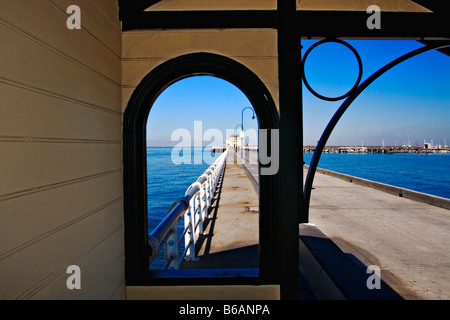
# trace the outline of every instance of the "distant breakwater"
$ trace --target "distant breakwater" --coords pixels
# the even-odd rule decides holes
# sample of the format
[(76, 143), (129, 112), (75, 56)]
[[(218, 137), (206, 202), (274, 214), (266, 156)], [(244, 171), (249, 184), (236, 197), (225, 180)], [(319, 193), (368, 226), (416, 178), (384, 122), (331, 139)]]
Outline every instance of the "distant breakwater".
[[(323, 153), (374, 153), (378, 154), (397, 153), (422, 153), (426, 154), (435, 153), (450, 153), (450, 148), (446, 146), (445, 147), (439, 146), (430, 146), (424, 147), (414, 146), (416, 147), (408, 146), (326, 146), (323, 151)], [(304, 153), (310, 153), (315, 152), (316, 146), (306, 146), (302, 149)]]

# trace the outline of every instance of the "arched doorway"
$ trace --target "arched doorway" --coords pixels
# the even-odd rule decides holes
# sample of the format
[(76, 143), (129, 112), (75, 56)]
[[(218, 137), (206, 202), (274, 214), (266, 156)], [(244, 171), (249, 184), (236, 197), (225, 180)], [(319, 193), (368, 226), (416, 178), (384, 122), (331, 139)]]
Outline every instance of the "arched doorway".
[[(241, 64), (229, 58), (209, 53), (193, 53), (174, 58), (160, 65), (151, 71), (140, 83), (131, 96), (124, 114), (123, 133), (124, 189), (126, 280), (128, 285), (146, 284), (150, 280), (148, 275), (149, 267), (148, 261), (149, 253), (147, 234), (147, 197), (146, 174), (146, 125), (151, 106), (162, 91), (175, 82), (196, 75), (208, 75), (220, 78), (229, 82), (237, 87), (246, 95), (258, 117), (260, 129), (274, 129), (278, 129), (278, 115), (275, 104), (268, 90), (261, 80), (250, 70)], [(279, 251), (277, 221), (277, 174), (260, 176), (259, 187), (260, 215), (259, 228), (260, 232), (259, 273), (259, 281), (265, 283), (274, 283), (277, 278), (278, 262), (277, 256)], [(270, 144), (266, 148), (271, 151)]]

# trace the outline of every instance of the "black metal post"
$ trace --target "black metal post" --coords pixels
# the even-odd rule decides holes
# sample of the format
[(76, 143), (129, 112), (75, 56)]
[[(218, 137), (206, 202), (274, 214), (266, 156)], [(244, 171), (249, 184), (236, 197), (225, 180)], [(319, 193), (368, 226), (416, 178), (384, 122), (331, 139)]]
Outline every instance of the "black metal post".
[(280, 157), (278, 177), (279, 181), (279, 228), (280, 236), (279, 259), (281, 294), (281, 299), (299, 299), (299, 236), (298, 215), (301, 207), (302, 191), (302, 132), (301, 61), (300, 38), (297, 32), (296, 0), (278, 0), (278, 54), (279, 88), (279, 110), (280, 114), (279, 137), (279, 147)]

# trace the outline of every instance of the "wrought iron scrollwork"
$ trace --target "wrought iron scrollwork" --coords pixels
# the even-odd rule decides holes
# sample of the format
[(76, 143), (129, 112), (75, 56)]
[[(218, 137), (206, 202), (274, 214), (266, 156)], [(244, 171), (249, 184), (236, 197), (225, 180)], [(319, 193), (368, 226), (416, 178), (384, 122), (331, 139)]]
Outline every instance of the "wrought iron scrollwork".
[[(412, 51), (392, 61), (381, 68), (370, 76), (363, 82), (359, 84), (360, 79), (362, 75), (362, 63), (358, 53), (351, 45), (344, 41), (335, 39), (324, 39), (311, 46), (305, 54), (302, 61), (303, 73), (303, 81), (310, 92), (319, 98), (328, 101), (336, 101), (346, 98), (330, 120), (327, 126), (323, 132), (314, 152), (309, 167), (304, 187), (303, 198), (303, 209), (300, 213), (299, 219), (299, 223), (308, 222), (309, 218), (309, 208), (312, 186), (315, 174), (320, 158), (328, 139), (339, 120), (351, 104), (366, 88), (383, 74), (397, 65), (417, 55), (433, 50), (441, 49), (446, 47), (450, 47), (449, 41), (436, 41), (436, 43), (430, 44)], [(320, 45), (328, 42), (334, 42), (342, 44), (349, 48), (355, 55), (358, 61), (359, 67), (359, 74), (356, 82), (352, 89), (342, 96), (334, 98), (326, 97), (315, 92), (310, 86), (306, 79), (304, 67), (306, 59), (311, 50)]]

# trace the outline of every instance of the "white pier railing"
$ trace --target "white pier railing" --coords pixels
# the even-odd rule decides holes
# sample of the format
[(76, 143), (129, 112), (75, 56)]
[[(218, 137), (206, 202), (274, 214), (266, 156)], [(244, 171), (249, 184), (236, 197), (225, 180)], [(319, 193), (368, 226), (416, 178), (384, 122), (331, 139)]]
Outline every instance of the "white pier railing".
[[(186, 191), (185, 196), (174, 202), (164, 219), (152, 232), (149, 237), (148, 241), (151, 251), (149, 262), (150, 266), (163, 247), (165, 247), (165, 262), (164, 269), (178, 269), (182, 260), (196, 261), (195, 244), (199, 237), (204, 232), (203, 223), (208, 216), (221, 175), (225, 166), (228, 152), (228, 148)], [(184, 229), (180, 238), (178, 232), (178, 225), (184, 216)], [(183, 245), (184, 250), (181, 257), (179, 253)]]

